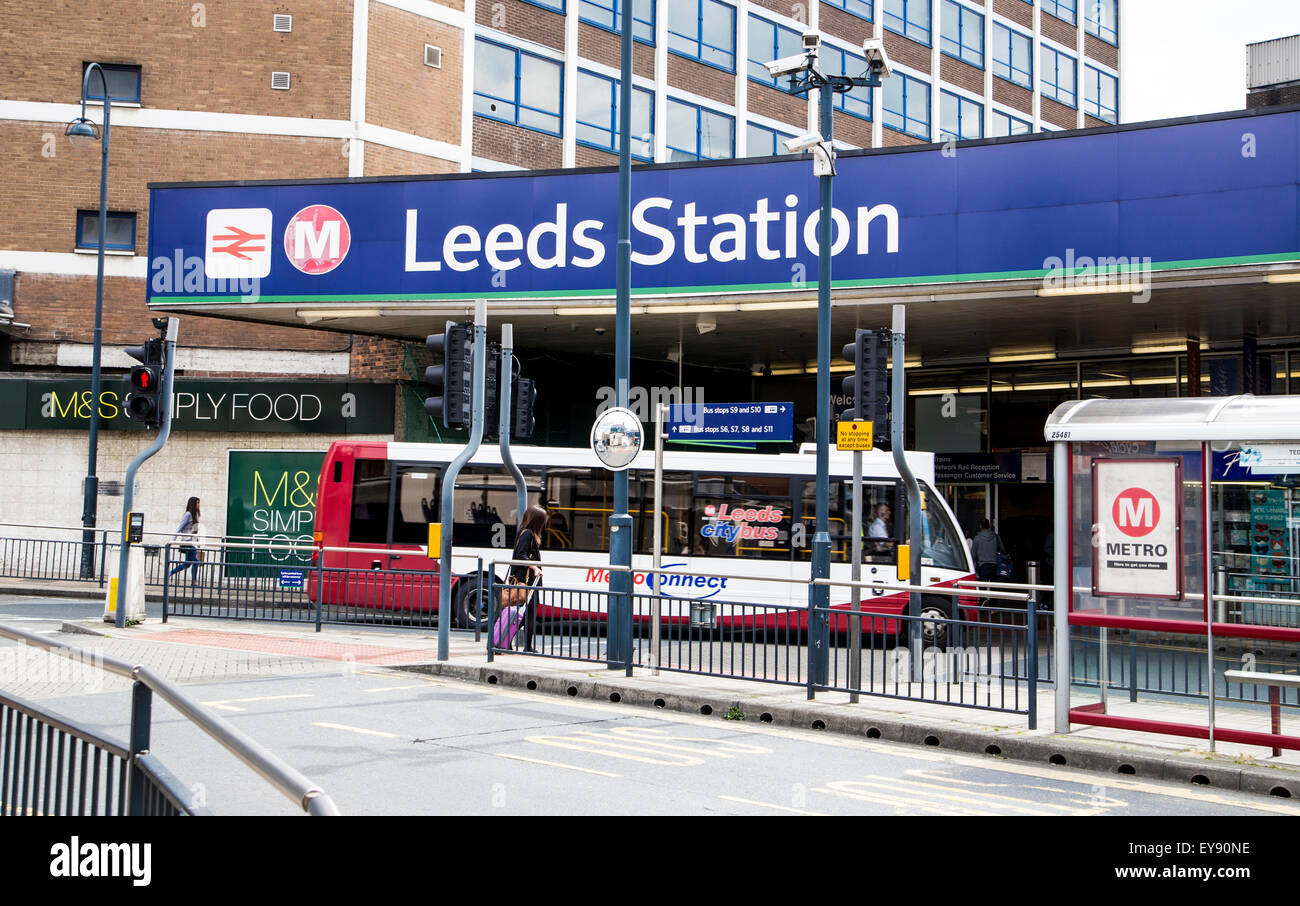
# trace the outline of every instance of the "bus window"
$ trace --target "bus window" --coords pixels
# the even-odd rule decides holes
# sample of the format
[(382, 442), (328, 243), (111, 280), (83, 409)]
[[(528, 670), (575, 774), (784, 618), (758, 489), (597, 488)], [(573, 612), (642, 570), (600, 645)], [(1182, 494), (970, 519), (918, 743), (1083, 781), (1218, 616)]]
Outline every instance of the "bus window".
[(388, 507), (390, 480), (390, 462), (383, 460), (356, 459), (354, 465), (354, 476), (352, 492), (352, 506), (349, 529), (349, 541), (358, 544), (377, 544), (382, 545), (387, 543)]
[[(828, 497), (828, 530), (831, 541), (831, 563), (848, 563), (851, 555), (851, 538), (849, 534), (847, 509), (844, 492), (837, 481), (831, 481)], [(812, 544), (816, 531), (816, 481), (803, 481), (799, 519), (802, 524), (802, 544), (795, 544), (796, 556), (804, 560), (811, 560)]]
[(440, 473), (429, 465), (397, 465), (396, 499), (392, 543), (413, 544), (426, 544), (428, 540), (428, 523), (440, 521), (439, 491)]
[(701, 474), (698, 480), (693, 509), (695, 533), (691, 545), (691, 554), (698, 556), (724, 556), (757, 559), (789, 560), (791, 553), (791, 502), (788, 478), (779, 476), (745, 476), (738, 478)]
[[(508, 471), (498, 467), (468, 466), (457, 477), (453, 510), (453, 544), (463, 547), (513, 549), (520, 515), (517, 511), (517, 493), (513, 478)], [(540, 498), (539, 475), (531, 470), (525, 473), (525, 484), (528, 491), (528, 504), (535, 504)]]
[[(902, 516), (902, 510), (897, 504), (898, 485), (894, 482), (884, 483), (864, 483), (862, 487), (863, 514), (862, 519), (862, 546), (864, 563), (884, 565), (895, 565), (897, 557), (897, 543), (902, 524), (898, 517)], [(851, 502), (852, 481), (843, 483), (846, 502)]]
[(942, 506), (927, 505), (933, 492), (927, 488), (922, 488), (923, 530), (922, 565), (940, 568), (969, 571), (966, 548), (963, 537), (952, 524)]
[(563, 467), (548, 469), (546, 475), (547, 500), (545, 507), (548, 511), (549, 519), (546, 532), (548, 544), (564, 550), (595, 552), (608, 551), (608, 518), (613, 512), (613, 473), (603, 469)]
[[(660, 525), (663, 553), (671, 555), (689, 554), (691, 550), (692, 488), (692, 474), (688, 472), (665, 472), (662, 477), (662, 491)], [(654, 506), (654, 487), (653, 472), (636, 472), (629, 475), (629, 510), (634, 519), (635, 553), (649, 555), (653, 553), (654, 526), (652, 518)]]

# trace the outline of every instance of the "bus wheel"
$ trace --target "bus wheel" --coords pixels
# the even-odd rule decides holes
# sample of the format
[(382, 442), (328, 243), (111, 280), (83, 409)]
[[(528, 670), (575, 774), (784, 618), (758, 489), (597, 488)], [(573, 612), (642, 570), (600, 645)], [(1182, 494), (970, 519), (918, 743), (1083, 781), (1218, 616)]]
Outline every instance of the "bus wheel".
[(463, 628), (473, 630), (476, 624), (480, 630), (486, 631), (488, 626), (490, 597), (490, 584), (486, 576), (472, 575), (463, 578), (458, 584), (455, 606), (456, 624)]
[(945, 647), (948, 640), (950, 625), (934, 621), (950, 619), (952, 611), (951, 603), (943, 598), (933, 597), (924, 597), (921, 603), (921, 625), (923, 647)]

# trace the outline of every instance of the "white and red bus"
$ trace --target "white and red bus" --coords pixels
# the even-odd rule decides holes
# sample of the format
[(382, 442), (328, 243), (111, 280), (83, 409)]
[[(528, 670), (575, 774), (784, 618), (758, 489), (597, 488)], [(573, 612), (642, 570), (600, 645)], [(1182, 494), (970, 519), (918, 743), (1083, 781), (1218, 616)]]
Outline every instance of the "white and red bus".
[[(764, 582), (766, 578), (807, 579), (815, 522), (815, 456), (809, 444), (799, 454), (761, 454), (665, 451), (661, 512), (663, 549), (661, 596), (759, 604), (807, 605), (807, 584)], [(437, 610), (437, 561), (427, 557), (428, 524), (440, 520), (443, 471), (461, 448), (452, 445), (339, 441), (331, 445), (321, 472), (315, 526), (326, 569), (371, 570), (364, 600), (348, 601), (348, 582), (327, 584), (326, 602), (392, 609)], [(529, 504), (541, 503), (550, 515), (542, 538), (546, 586), (595, 591), (608, 586), (609, 519), (613, 511), (614, 474), (602, 467), (590, 449), (519, 446), (511, 451), (526, 480)], [(454, 493), (453, 604), (459, 625), (486, 620), (489, 576), (478, 574), (478, 562), (510, 559), (518, 521), (516, 488), (496, 446), (484, 446), (458, 476)], [(897, 549), (905, 534), (905, 492), (889, 452), (863, 453), (863, 582), (897, 583)], [(921, 557), (923, 584), (948, 586), (974, 575), (968, 548), (949, 507), (933, 489), (933, 454), (908, 453), (908, 462), (923, 488), (924, 542)], [(646, 594), (653, 542), (653, 452), (644, 451), (629, 470), (629, 512), (633, 516), (634, 590)], [(849, 580), (851, 548), (851, 454), (831, 451), (829, 513), (833, 581)], [(875, 614), (899, 614), (908, 606), (905, 593), (866, 593), (863, 606)], [(933, 617), (953, 614), (951, 595), (924, 596), (923, 614)], [(848, 608), (849, 589), (832, 587), (831, 606)], [(412, 572), (431, 573), (412, 595)], [(748, 578), (709, 577), (717, 573)]]

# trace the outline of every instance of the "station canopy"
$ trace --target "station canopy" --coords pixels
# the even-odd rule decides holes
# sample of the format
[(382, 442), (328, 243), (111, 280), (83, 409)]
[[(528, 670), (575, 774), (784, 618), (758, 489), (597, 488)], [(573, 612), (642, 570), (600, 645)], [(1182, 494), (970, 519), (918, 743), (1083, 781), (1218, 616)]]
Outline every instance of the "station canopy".
[[(935, 145), (842, 152), (834, 182), (832, 331), (849, 339), (854, 328), (888, 326), (892, 304), (907, 304), (909, 361), (966, 365), (998, 355), (1123, 356), (1198, 340), (1239, 347), (1245, 324), (1261, 343), (1295, 340), (1294, 300), (1300, 281), (1300, 105), (1158, 122)], [(586, 354), (612, 351), (618, 227), (617, 171), (603, 168), (294, 181), (156, 184), (150, 186), (148, 304), (153, 310), (420, 340), (450, 320), (467, 320), (477, 298), (487, 300), (490, 322), (511, 321), (518, 346)], [(632, 321), (634, 354), (659, 359), (682, 344), (685, 360), (696, 364), (805, 365), (816, 357), (819, 188), (806, 155), (648, 165), (632, 168)]]
[(1300, 396), (1256, 396), (1244, 394), (1230, 397), (1192, 397), (1161, 399), (1088, 399), (1063, 403), (1049, 417), (1044, 430), (1045, 439), (1053, 442), (1168, 441), (1217, 442), (1255, 441), (1300, 442)]

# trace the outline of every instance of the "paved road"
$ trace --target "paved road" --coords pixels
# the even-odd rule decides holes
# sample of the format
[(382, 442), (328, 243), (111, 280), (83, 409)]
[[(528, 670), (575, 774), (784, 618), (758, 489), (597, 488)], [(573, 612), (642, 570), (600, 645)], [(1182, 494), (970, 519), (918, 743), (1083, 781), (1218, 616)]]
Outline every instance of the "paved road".
[[(1283, 801), (938, 751), (739, 721), (655, 713), (604, 703), (571, 701), (511, 690), (464, 684), (389, 669), (161, 642), (68, 636), (73, 643), (98, 645), (108, 655), (148, 661), (185, 685), (188, 692), (319, 783), (350, 814), (476, 814), (1135, 815), (1300, 814), (1300, 807)], [(218, 813), (293, 814), (296, 808), (160, 702), (155, 709), (154, 749), (209, 807)], [(128, 718), (127, 683), (113, 678), (94, 689), (34, 676), (6, 687), (98, 728), (124, 737)], [(63, 615), (0, 600), (0, 619), (47, 633), (83, 605), (63, 602)]]

